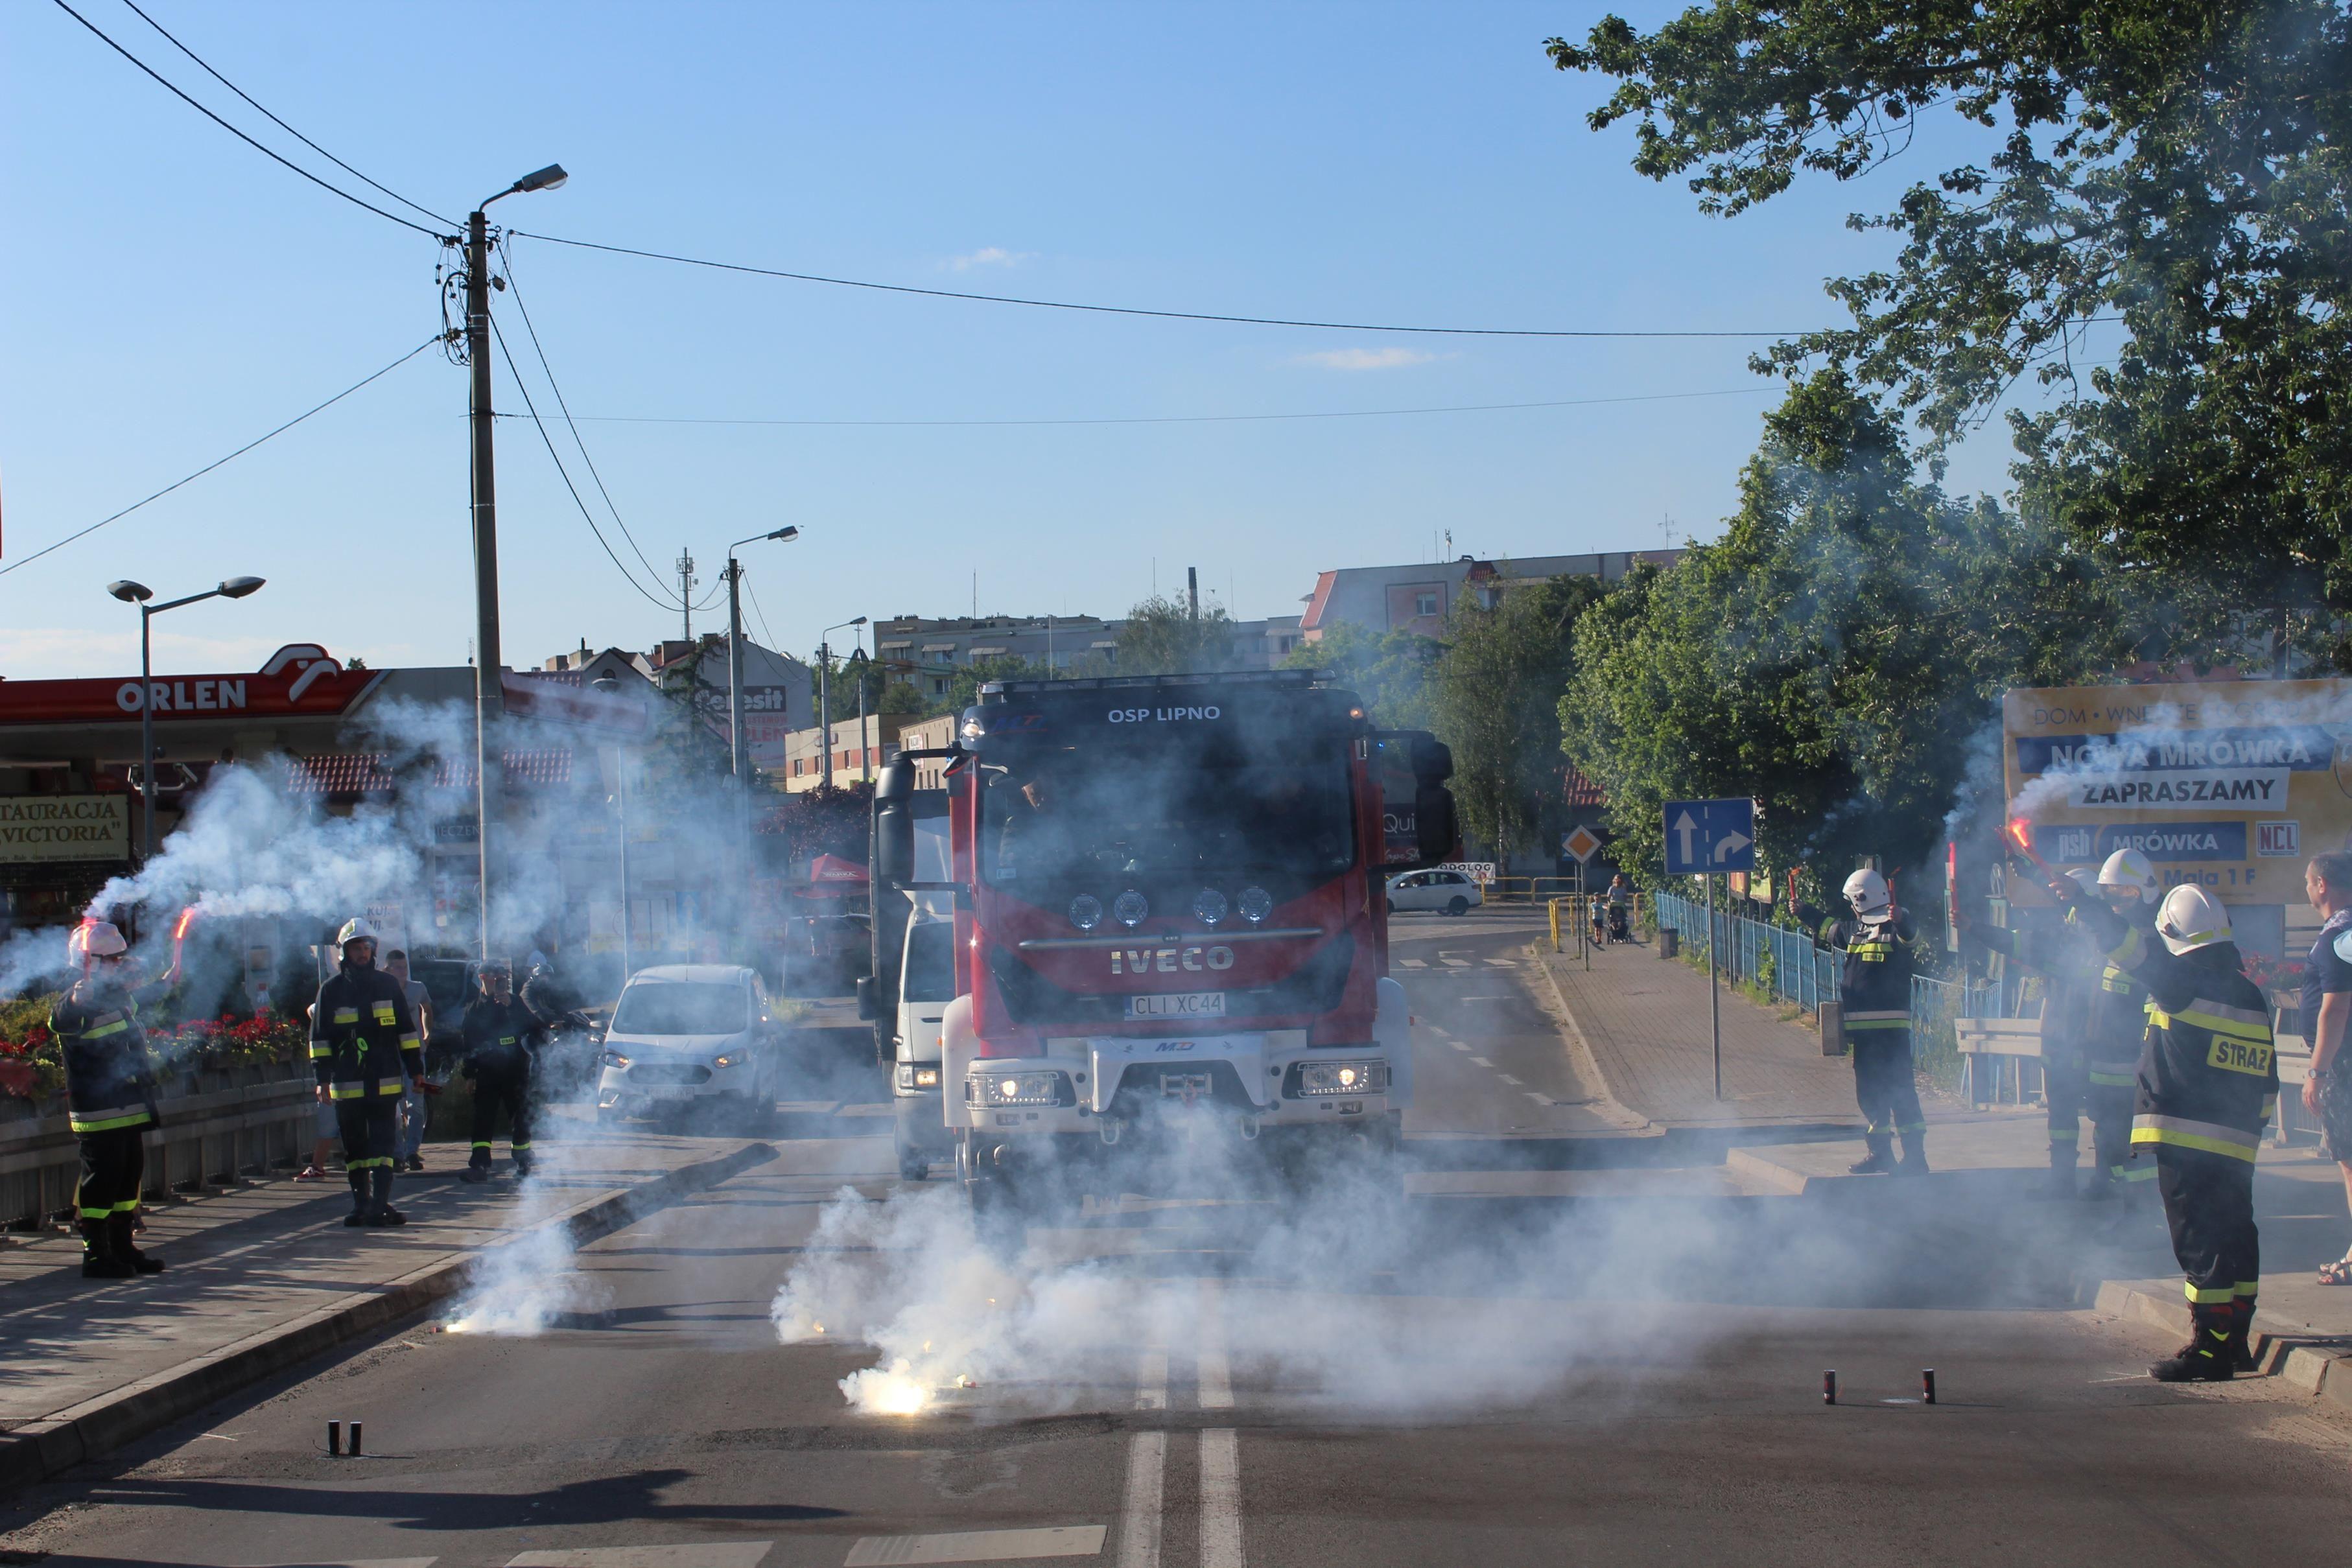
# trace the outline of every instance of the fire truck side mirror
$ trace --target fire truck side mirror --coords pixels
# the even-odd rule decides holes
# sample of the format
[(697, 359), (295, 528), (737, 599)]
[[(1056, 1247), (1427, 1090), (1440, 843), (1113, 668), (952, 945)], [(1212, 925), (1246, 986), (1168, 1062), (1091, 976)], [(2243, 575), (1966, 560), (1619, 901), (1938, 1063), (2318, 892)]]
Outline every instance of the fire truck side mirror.
[(911, 761), (900, 757), (884, 767), (877, 783), (873, 799), (871, 885), (877, 891), (916, 880), (914, 843), (914, 816), (915, 767)]
[(860, 1020), (871, 1021), (878, 1016), (876, 977), (869, 975), (858, 977), (856, 981), (856, 995)]
[(1418, 843), (1417, 862), (1423, 867), (1440, 865), (1455, 858), (1459, 837), (1456, 806), (1451, 791), (1441, 785), (1423, 784), (1416, 792), (1415, 810)]

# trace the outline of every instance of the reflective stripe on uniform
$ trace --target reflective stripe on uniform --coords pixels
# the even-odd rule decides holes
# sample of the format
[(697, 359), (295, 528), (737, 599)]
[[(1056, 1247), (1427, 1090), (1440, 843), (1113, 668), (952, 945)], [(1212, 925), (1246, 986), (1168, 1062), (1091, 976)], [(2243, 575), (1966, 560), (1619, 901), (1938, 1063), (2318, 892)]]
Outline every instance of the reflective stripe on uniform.
[(314, 1061), (331, 1056), (333, 1052), (331, 1045), (322, 1040), (312, 1040), (310, 1051), (310, 1058)]
[(2093, 1069), (2088, 1075), (2088, 1082), (2095, 1086), (2128, 1088), (2134, 1086), (2136, 1080), (2136, 1071), (2114, 1072)]
[(373, 1009), (374, 1022), (383, 1026), (393, 1026), (396, 1021), (396, 1012), (394, 1005), (388, 1002), (376, 1002)]
[(130, 1028), (128, 1021), (118, 1017), (115, 1021), (81, 1030), (81, 1037), (86, 1040), (95, 1040), (122, 1034)]
[(143, 1124), (151, 1119), (151, 1113), (144, 1104), (99, 1109), (87, 1112), (69, 1111), (69, 1129), (76, 1134), (94, 1133)]
[(400, 1048), (404, 1051), (417, 1049), (421, 1046), (420, 1037), (415, 1032), (408, 1032), (400, 1036), (399, 1042)]
[(366, 1092), (366, 1085), (362, 1082), (335, 1082), (331, 1087), (331, 1097), (336, 1101), (363, 1097)]
[(2185, 1282), (2185, 1295), (2190, 1303), (2200, 1305), (2212, 1305), (2231, 1302), (2236, 1292), (2229, 1287), (2200, 1288), (2192, 1282)]
[(362, 1170), (373, 1168), (393, 1166), (395, 1163), (390, 1156), (371, 1156), (355, 1160), (346, 1160), (345, 1165), (347, 1170)]
[(2154, 1144), (2202, 1151), (2249, 1161), (2256, 1159), (2258, 1134), (2220, 1124), (2145, 1113), (2135, 1116), (2131, 1139), (2132, 1145)]
[(2050, 1132), (2050, 1141), (2053, 1145), (2062, 1145), (2071, 1147), (2076, 1145), (2079, 1141), (2079, 1127), (2071, 1125), (2063, 1127), (2051, 1127)]
[(398, 1095), (404, 1092), (404, 1084), (398, 1079), (378, 1080), (376, 1092), (381, 1095)]
[(359, 1013), (357, 1008), (337, 1008), (332, 1014), (332, 1022), (338, 1025), (346, 1025), (356, 1024), (359, 1020)]
[(2259, 1279), (2251, 1281), (2242, 1281), (2236, 1282), (2232, 1291), (2234, 1297), (2242, 1299), (2250, 1299), (2259, 1294)]
[(2147, 1009), (2151, 1023), (2168, 1029), (2177, 1022), (2189, 1024), (2219, 1035), (2261, 1043), (2269, 1043), (2272, 1037), (2267, 1015), (2258, 1010), (2236, 1008), (2199, 997), (2177, 1012), (2168, 1012), (2151, 1002)]

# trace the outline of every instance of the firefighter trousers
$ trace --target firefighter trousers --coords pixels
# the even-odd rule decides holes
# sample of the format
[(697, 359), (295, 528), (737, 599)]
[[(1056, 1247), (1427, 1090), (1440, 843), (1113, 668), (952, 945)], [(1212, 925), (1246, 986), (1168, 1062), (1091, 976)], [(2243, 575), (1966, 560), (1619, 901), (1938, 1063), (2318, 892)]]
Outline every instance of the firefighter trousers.
[[(2136, 1089), (2130, 1082), (2100, 1083), (2101, 1070), (2095, 1065), (2088, 1092), (2088, 1112), (2094, 1122), (2095, 1161), (2099, 1172), (2113, 1183), (2142, 1184), (2154, 1181), (2157, 1174), (2153, 1158), (2135, 1159), (2130, 1136)], [(2127, 1074), (2109, 1069), (2104, 1076), (2128, 1078)]]
[(1908, 1029), (1878, 1030), (1848, 1030), (1847, 1041), (1853, 1056), (1857, 1103), (1865, 1120), (1867, 1143), (1875, 1154), (1889, 1151), (1897, 1134), (1909, 1143), (1924, 1136), (1924, 1115), (1916, 1087)]
[(528, 1069), (500, 1069), (485, 1066), (478, 1069), (473, 1087), (474, 1102), (470, 1164), (485, 1170), (490, 1166), (493, 1137), (499, 1111), (503, 1108), (508, 1118), (510, 1147), (518, 1171), (528, 1172), (533, 1161), (530, 1073)]
[(2188, 1298), (2192, 1306), (2224, 1307), (2242, 1301), (2250, 1308), (2259, 1284), (2259, 1245), (2253, 1208), (2254, 1164), (2248, 1160), (2165, 1144), (2153, 1145), (2158, 1187), (2176, 1257), (2185, 1274)]
[(137, 1212), (143, 1178), (143, 1134), (147, 1128), (143, 1124), (78, 1134), (82, 1166), (76, 1205), (88, 1252), (93, 1229), (104, 1227), (119, 1215), (127, 1219)]
[(348, 1178), (353, 1193), (355, 1208), (363, 1211), (388, 1207), (398, 1138), (398, 1094), (370, 1093), (334, 1102)]
[(2053, 1171), (2073, 1171), (2078, 1161), (2081, 1120), (2090, 1113), (2091, 1096), (2087, 1065), (2078, 1054), (2061, 1047), (2046, 1048), (2043, 1061), (2043, 1087), (2050, 1144), (2049, 1163)]

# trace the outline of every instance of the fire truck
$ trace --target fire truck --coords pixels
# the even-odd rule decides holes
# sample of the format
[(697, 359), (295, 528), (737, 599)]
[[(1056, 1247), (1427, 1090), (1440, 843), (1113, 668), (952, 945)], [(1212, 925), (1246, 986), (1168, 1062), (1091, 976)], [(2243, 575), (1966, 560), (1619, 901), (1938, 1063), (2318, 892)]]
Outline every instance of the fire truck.
[[(1413, 1082), (1409, 1021), (1403, 988), (1388, 976), (1387, 875), (1453, 858), (1457, 836), (1448, 748), (1425, 733), (1377, 731), (1360, 699), (1303, 670), (989, 683), (945, 751), (904, 753), (884, 769), (874, 798), (873, 881), (952, 908), (956, 996), (944, 1008), (940, 1103), (960, 1177), (982, 1224), (1081, 1193), (1181, 1187), (1213, 1144), (1220, 1170), (1234, 1155), (1295, 1175), (1334, 1149), (1373, 1155), (1395, 1148)], [(948, 877), (917, 878), (915, 763), (947, 758)], [(887, 989), (886, 936), (877, 919), (877, 987)]]

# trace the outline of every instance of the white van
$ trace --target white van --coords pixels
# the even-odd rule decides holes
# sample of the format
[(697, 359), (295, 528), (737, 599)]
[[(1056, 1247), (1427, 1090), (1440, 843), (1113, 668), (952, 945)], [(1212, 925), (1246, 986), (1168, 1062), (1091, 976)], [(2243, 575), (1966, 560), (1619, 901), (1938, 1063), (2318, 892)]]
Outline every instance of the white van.
[(953, 1146), (945, 1128), (940, 1088), (943, 1019), (946, 1006), (955, 996), (952, 920), (927, 916), (920, 911), (907, 927), (895, 1017), (893, 1084), (895, 1143), (901, 1176), (908, 1180), (924, 1180), (932, 1163), (952, 1159)]
[(731, 1112), (749, 1131), (766, 1131), (773, 1123), (782, 1077), (782, 1034), (759, 973), (748, 967), (715, 964), (648, 967), (631, 977), (617, 1003), (604, 1041), (596, 1103), (599, 1121), (670, 1115), (708, 1109)]

